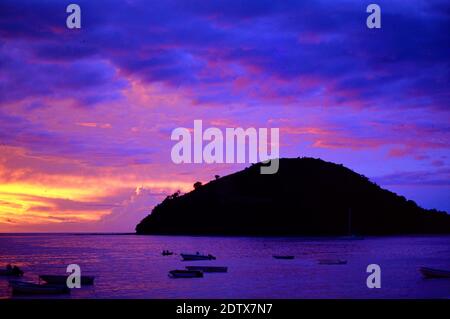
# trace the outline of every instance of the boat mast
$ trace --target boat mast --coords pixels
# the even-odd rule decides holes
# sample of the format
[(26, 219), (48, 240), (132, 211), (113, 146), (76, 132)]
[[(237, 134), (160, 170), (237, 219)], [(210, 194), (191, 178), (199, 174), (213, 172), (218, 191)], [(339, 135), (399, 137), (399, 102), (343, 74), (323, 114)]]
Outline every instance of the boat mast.
[(352, 219), (352, 213), (351, 208), (349, 208), (348, 213), (348, 235), (352, 236), (352, 223), (351, 225)]

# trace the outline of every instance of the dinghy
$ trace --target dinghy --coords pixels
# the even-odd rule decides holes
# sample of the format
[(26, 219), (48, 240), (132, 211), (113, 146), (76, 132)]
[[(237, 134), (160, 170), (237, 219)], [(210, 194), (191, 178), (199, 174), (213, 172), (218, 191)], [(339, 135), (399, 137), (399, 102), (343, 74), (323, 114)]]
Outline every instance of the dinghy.
[(169, 271), (169, 277), (174, 278), (199, 278), (203, 277), (203, 273), (202, 271), (190, 270), (171, 270), (173, 271)]
[(339, 237), (340, 240), (363, 240), (364, 238), (363, 236), (357, 235), (353, 232), (352, 227), (352, 212), (351, 208), (349, 208), (348, 213), (348, 235), (343, 237)]
[(326, 265), (342, 265), (347, 264), (347, 262), (346, 260), (338, 259), (322, 259), (318, 261), (319, 264)]
[(192, 271), (199, 271), (208, 273), (221, 272), (227, 272), (228, 267), (218, 266), (186, 266), (186, 269)]
[(273, 258), (277, 259), (281, 259), (290, 260), (294, 259), (295, 257), (291, 255), (273, 255)]
[(448, 270), (444, 270), (431, 268), (425, 267), (421, 267), (419, 270), (425, 278), (450, 278), (450, 271)]
[(24, 273), (19, 267), (15, 266), (7, 265), (5, 269), (0, 269), (0, 276), (13, 276), (18, 277), (23, 276)]
[[(69, 275), (39, 275), (39, 278), (49, 284), (62, 285), (66, 285), (67, 281), (67, 279)], [(81, 284), (84, 285), (93, 285), (95, 277), (93, 276), (81, 276)]]
[(16, 273), (11, 270), (5, 269), (0, 269), (0, 276), (22, 276)]
[(203, 255), (197, 252), (196, 254), (181, 254), (182, 259), (185, 261), (189, 261), (204, 260), (213, 260), (217, 259), (213, 256), (209, 254), (207, 255)]
[(64, 285), (59, 285), (39, 284), (22, 281), (8, 281), (12, 289), (13, 294), (39, 295), (43, 295), (66, 294), (70, 293), (70, 289)]

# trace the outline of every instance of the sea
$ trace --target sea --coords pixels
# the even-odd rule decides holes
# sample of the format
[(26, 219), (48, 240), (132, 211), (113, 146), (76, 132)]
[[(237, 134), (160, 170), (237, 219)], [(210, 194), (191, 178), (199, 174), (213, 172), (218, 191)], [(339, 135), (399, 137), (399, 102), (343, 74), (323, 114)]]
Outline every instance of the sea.
[[(422, 266), (450, 270), (450, 236), (417, 236), (342, 238), (220, 237), (188, 236), (149, 236), (130, 234), (0, 234), (0, 267), (4, 268), (8, 264), (16, 264), (26, 272), (22, 280), (39, 283), (39, 274), (66, 274), (68, 264), (79, 264), (82, 275), (95, 275), (95, 285), (72, 289), (70, 295), (52, 296), (13, 296), (6, 277), (0, 277), (0, 298), (67, 298), (108, 299), (112, 298), (163, 299), (187, 299), (198, 298), (231, 299), (252, 298), (325, 299), (334, 298), (357, 299), (377, 298), (398, 299), (450, 299), (450, 279), (424, 279), (419, 271)], [(228, 267), (228, 273), (205, 273), (203, 278), (173, 279), (168, 276), (169, 270), (182, 269), (189, 265), (212, 265)], [(197, 253), (213, 254), (217, 260), (205, 261), (182, 261), (179, 253)], [(370, 265), (379, 265), (378, 277), (380, 288), (370, 288), (367, 283), (369, 276), (373, 275)], [(342, 265), (324, 265), (317, 262), (321, 259), (340, 259), (348, 261)], [(274, 259), (272, 255), (292, 255), (296, 258), (292, 260)], [(175, 252), (170, 256), (162, 256), (163, 249)]]

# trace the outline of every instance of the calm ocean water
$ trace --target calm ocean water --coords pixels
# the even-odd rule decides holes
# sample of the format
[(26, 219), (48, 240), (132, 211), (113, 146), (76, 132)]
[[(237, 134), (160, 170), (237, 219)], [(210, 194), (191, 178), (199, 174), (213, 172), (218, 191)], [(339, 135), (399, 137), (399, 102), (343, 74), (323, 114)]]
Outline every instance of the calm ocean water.
[[(360, 240), (285, 238), (206, 237), (66, 234), (1, 234), (0, 239), (0, 268), (10, 262), (21, 266), (26, 272), (25, 279), (38, 281), (38, 274), (64, 274), (66, 265), (73, 263), (79, 264), (83, 274), (96, 275), (95, 286), (72, 290), (71, 295), (61, 298), (450, 298), (450, 279), (422, 279), (417, 267), (424, 266), (450, 269), (450, 236), (402, 237), (367, 238)], [(182, 269), (187, 265), (221, 265), (230, 267), (228, 273), (205, 274), (205, 278), (183, 279), (172, 279), (168, 277), (168, 270)], [(381, 289), (368, 289), (366, 285), (366, 266), (373, 263), (381, 266)], [(179, 252), (197, 252), (211, 253), (218, 258), (214, 261), (181, 262)], [(349, 260), (347, 265), (319, 265), (316, 260), (324, 258), (337, 258)], [(6, 277), (0, 277), (0, 298), (10, 298), (11, 294)], [(287, 254), (296, 256), (296, 260), (279, 260), (272, 258), (272, 254)], [(178, 254), (166, 257), (161, 256), (162, 249), (169, 249)]]

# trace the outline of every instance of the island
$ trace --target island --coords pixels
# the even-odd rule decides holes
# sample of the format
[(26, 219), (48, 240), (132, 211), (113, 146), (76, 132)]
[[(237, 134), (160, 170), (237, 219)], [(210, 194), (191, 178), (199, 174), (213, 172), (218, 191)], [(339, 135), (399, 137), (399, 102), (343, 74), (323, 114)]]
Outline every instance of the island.
[(364, 176), (341, 165), (319, 159), (303, 157), (304, 158), (280, 158), (279, 170), (276, 174), (268, 175), (260, 174), (261, 163), (254, 164), (241, 171), (222, 177), (216, 175), (215, 179), (205, 184), (198, 182), (194, 184), (194, 190), (185, 194), (176, 193), (170, 196), (154, 207), (151, 213), (136, 226), (136, 234), (266, 236), (325, 236), (370, 235), (427, 234), (450, 233), (450, 215), (446, 212), (421, 208), (413, 201), (382, 188)]

